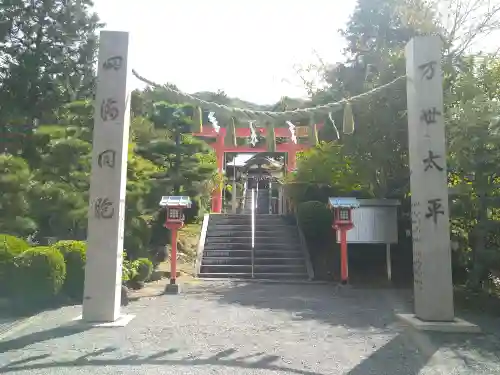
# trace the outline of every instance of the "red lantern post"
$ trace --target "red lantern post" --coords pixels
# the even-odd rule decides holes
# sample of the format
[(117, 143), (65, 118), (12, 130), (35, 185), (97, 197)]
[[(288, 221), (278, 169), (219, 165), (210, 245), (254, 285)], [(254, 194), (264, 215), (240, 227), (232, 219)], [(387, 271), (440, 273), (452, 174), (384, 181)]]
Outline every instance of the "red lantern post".
[(165, 293), (172, 294), (178, 294), (180, 291), (180, 286), (176, 283), (177, 265), (177, 231), (184, 226), (184, 218), (183, 209), (191, 207), (191, 201), (189, 197), (185, 196), (164, 196), (160, 202), (160, 206), (166, 209), (167, 214), (164, 226), (170, 230), (171, 234), (171, 269), (170, 282), (165, 289)]
[(347, 240), (347, 232), (355, 226), (352, 219), (352, 209), (359, 207), (359, 202), (354, 198), (329, 198), (329, 206), (334, 209), (334, 219), (332, 227), (339, 233), (340, 242), (341, 268), (341, 284), (348, 284), (348, 263)]

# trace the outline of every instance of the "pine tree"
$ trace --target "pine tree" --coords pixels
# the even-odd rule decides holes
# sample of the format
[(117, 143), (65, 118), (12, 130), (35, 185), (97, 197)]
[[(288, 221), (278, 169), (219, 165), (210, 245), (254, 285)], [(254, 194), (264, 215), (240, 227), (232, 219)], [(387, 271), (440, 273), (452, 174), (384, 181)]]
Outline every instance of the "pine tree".
[(92, 0), (4, 0), (0, 9), (0, 116), (2, 139), (12, 138), (12, 133), (31, 134), (34, 127), (39, 123), (51, 121), (53, 109), (66, 102), (82, 98), (92, 93), (94, 84), (94, 64), (96, 56), (97, 42), (96, 30), (102, 26), (97, 15), (90, 10), (93, 5)]
[(151, 118), (157, 132), (165, 131), (166, 136), (152, 142), (147, 145), (143, 145), (140, 152), (148, 159), (152, 161), (160, 167), (160, 171), (156, 177), (156, 197), (163, 195), (188, 195), (192, 197), (199, 195), (201, 184), (212, 177), (214, 166), (202, 162), (201, 157), (209, 152), (207, 145), (189, 134), (193, 129), (193, 123), (191, 119), (193, 108), (188, 106), (178, 106), (163, 102), (157, 102), (154, 106), (154, 111)]

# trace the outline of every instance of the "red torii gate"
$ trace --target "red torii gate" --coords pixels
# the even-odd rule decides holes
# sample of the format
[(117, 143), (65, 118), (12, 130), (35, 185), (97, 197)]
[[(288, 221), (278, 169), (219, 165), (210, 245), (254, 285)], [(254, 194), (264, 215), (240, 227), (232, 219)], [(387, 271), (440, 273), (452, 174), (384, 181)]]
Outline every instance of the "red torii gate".
[[(226, 134), (226, 128), (220, 126), (218, 134), (215, 130), (212, 125), (204, 125), (201, 133), (191, 133), (195, 136), (216, 138), (215, 142), (209, 144), (216, 151), (217, 169), (220, 174), (223, 169), (224, 155), (227, 152), (242, 153), (250, 153), (269, 152), (266, 146), (262, 147), (253, 147), (244, 145), (240, 146), (226, 146), (224, 141)], [(296, 169), (296, 153), (308, 149), (312, 145), (294, 143), (291, 139), (291, 134), (289, 128), (285, 127), (274, 128), (275, 133), (275, 137), (288, 138), (287, 142), (276, 145), (276, 152), (287, 153), (288, 158), (287, 169), (287, 173)], [(222, 187), (220, 183), (212, 193), (212, 213), (222, 213)], [(248, 126), (244, 128), (235, 128), (235, 134), (236, 138), (251, 137), (251, 130)], [(302, 137), (307, 137), (309, 134), (309, 126), (297, 126), (295, 130), (297, 138)], [(267, 129), (262, 127), (256, 127), (255, 132), (265, 137), (267, 134)], [(323, 126), (323, 124), (317, 124), (318, 132)]]

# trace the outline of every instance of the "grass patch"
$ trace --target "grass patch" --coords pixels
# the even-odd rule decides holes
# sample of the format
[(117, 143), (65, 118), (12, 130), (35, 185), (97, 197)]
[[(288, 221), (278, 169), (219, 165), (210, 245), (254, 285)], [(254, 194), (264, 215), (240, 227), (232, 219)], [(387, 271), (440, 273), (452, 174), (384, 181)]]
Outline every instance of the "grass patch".
[(195, 261), (197, 256), (197, 251), (198, 245), (201, 229), (201, 224), (194, 223), (187, 225), (179, 231), (178, 240), (178, 251), (181, 255), (182, 261), (187, 263), (191, 263)]

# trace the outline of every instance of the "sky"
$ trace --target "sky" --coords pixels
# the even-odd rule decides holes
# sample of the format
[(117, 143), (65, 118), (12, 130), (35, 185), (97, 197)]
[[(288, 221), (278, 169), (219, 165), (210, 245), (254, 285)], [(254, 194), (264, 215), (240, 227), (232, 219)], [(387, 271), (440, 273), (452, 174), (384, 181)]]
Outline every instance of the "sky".
[[(343, 28), (355, 6), (356, 0), (139, 0), (95, 0), (95, 10), (106, 25), (105, 30), (130, 31), (129, 63), (139, 74), (158, 83), (175, 83), (182, 91), (189, 92), (224, 90), (227, 95), (260, 104), (273, 104), (283, 96), (304, 97), (306, 93), (295, 68), (318, 62), (318, 56), (329, 64), (342, 60), (343, 41), (337, 30)], [(134, 76), (131, 80), (132, 88), (144, 87)]]

